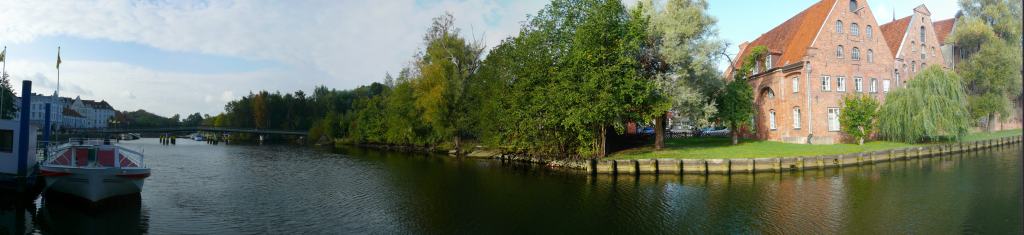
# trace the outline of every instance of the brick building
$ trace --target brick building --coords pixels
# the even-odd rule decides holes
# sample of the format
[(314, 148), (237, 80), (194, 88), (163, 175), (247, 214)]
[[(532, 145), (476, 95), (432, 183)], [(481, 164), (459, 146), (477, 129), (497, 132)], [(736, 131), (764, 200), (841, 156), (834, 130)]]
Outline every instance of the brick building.
[[(741, 43), (735, 63), (726, 73), (726, 79), (731, 79), (731, 73), (756, 46), (767, 46), (768, 55), (757, 59), (753, 72), (748, 81), (754, 90), (755, 114), (753, 132), (744, 134), (755, 138), (795, 143), (828, 144), (843, 142), (845, 135), (840, 131), (839, 114), (843, 106), (842, 97), (853, 94), (871, 95), (883, 103), (888, 92), (902, 87), (927, 65), (938, 65), (951, 70), (961, 60), (969, 56), (945, 40), (953, 31), (959, 17), (933, 22), (928, 8), (923, 5), (914, 8), (911, 15), (879, 26), (866, 0), (821, 0), (750, 42)], [(1015, 102), (1016, 116), (1000, 119), (999, 129), (1021, 128), (1021, 102), (1019, 97)]]
[(894, 87), (894, 58), (870, 8), (865, 0), (823, 0), (818, 2), (751, 42), (742, 42), (735, 66), (756, 46), (766, 46), (769, 52), (767, 58), (759, 58), (749, 82), (754, 89), (755, 116), (754, 120), (755, 138), (797, 143), (829, 144), (841, 142), (843, 136), (840, 131), (839, 116), (844, 96), (857, 93), (873, 96), (883, 101), (885, 93)]
[(880, 26), (883, 35), (891, 53), (896, 58), (893, 64), (897, 67), (894, 78), (897, 83), (902, 84), (929, 65), (939, 65), (948, 69), (952, 69), (951, 63), (947, 64), (941, 51), (944, 38), (948, 33), (947, 29), (943, 28), (943, 39), (939, 39), (935, 26), (931, 19), (931, 13), (924, 4), (913, 9), (913, 14)]

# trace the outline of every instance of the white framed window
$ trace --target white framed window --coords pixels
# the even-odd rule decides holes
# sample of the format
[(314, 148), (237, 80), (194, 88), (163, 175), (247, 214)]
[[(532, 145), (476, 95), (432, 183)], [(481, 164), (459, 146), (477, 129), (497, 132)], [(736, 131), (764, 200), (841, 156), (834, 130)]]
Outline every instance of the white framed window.
[(858, 47), (854, 47), (852, 50), (851, 55), (851, 59), (857, 61), (855, 60), (860, 60), (860, 50)]
[(843, 58), (844, 54), (844, 49), (842, 45), (838, 45), (836, 51), (836, 57), (839, 58)]
[(872, 39), (873, 35), (873, 30), (871, 25), (867, 25), (865, 29), (865, 33), (867, 38), (870, 39)]
[(876, 78), (872, 78), (871, 80), (870, 87), (870, 92), (874, 93), (877, 92), (877, 80)]
[(800, 129), (800, 118), (801, 116), (800, 109), (798, 106), (793, 108), (793, 128), (796, 129)]
[(925, 44), (921, 44), (921, 58), (922, 60), (926, 59), (927, 53), (927, 48)]
[(827, 110), (828, 126), (828, 130), (831, 131), (838, 131), (840, 130), (839, 121), (839, 117), (840, 109), (838, 108), (828, 108)]
[(868, 49), (867, 52), (867, 60), (869, 63), (873, 63), (873, 51), (872, 49)]
[(859, 36), (859, 25), (856, 23), (851, 23), (850, 28), (850, 34), (853, 36)]
[(916, 72), (916, 61), (912, 61), (911, 64), (911, 72)]
[(792, 89), (794, 93), (799, 92), (799, 78), (800, 77), (796, 76), (792, 78)]
[(769, 115), (769, 126), (771, 130), (775, 130), (777, 129), (776, 124), (776, 114), (774, 110), (770, 110)]
[(890, 80), (886, 79), (884, 79), (882, 84), (883, 88), (883, 92), (888, 93), (890, 89)]
[(766, 71), (772, 69), (773, 64), (772, 63), (772, 55), (768, 54), (766, 57), (765, 65)]
[(821, 87), (822, 91), (831, 91), (831, 80), (829, 76), (823, 76), (821, 80)]
[(858, 5), (856, 0), (850, 0), (849, 5), (849, 11), (852, 12), (856, 12), (858, 9)]
[(835, 28), (836, 33), (841, 34), (843, 33), (843, 22), (841, 20), (837, 20), (835, 24)]
[(840, 76), (836, 78), (836, 84), (837, 86), (836, 91), (843, 92), (847, 91), (846, 90), (845, 81), (845, 77)]
[(855, 91), (858, 92), (863, 92), (863, 86), (862, 81), (863, 83), (863, 78), (859, 77), (855, 77)]

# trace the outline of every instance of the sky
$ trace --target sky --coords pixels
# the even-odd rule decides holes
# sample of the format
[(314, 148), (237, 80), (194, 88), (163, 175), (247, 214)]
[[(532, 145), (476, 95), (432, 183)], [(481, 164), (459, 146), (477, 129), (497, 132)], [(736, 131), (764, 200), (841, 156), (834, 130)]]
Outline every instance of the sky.
[[(0, 45), (7, 48), (6, 69), (17, 92), (21, 91), (21, 80), (32, 80), (34, 93), (52, 94), (58, 84), (58, 73), (55, 67), (57, 47), (61, 47), (60, 96), (107, 101), (116, 109), (131, 111), (142, 109), (166, 116), (177, 114), (184, 116), (197, 112), (214, 115), (221, 112), (227, 102), (259, 90), (279, 91), (285, 93), (302, 90), (308, 93), (318, 84), (337, 89), (349, 89), (383, 80), (386, 73), (397, 74), (422, 47), (422, 37), (433, 18), (450, 11), (465, 37), (481, 41), (488, 47), (496, 45), (503, 39), (516, 34), (522, 22), (546, 5), (549, 1), (531, 0), (311, 0), (289, 1), (234, 0), (146, 0), (74, 1), (35, 0), (31, 1), (0, 1)], [(719, 37), (730, 44), (729, 53), (736, 53), (736, 44), (752, 40), (813, 4), (816, 0), (757, 1), (750, 0), (709, 0), (709, 14), (717, 18)], [(914, 7), (924, 3), (931, 11), (934, 19), (952, 18), (958, 8), (955, 0), (867, 0), (880, 24), (891, 21), (894, 11), (897, 18), (909, 15)], [(623, 1), (632, 6), (632, 0)]]

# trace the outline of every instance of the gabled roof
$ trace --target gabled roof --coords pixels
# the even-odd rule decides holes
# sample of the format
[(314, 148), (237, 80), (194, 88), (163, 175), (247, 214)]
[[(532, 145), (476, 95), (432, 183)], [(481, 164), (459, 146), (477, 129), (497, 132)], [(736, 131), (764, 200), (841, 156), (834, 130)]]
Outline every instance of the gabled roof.
[(768, 47), (770, 52), (783, 52), (781, 56), (777, 59), (773, 59), (773, 67), (780, 67), (790, 63), (802, 60), (815, 38), (836, 1), (837, 0), (822, 0), (801, 12), (769, 31), (763, 34), (755, 40), (751, 42), (740, 51), (734, 61), (734, 67), (738, 67), (743, 60), (750, 52), (751, 48), (762, 45)]
[(891, 52), (894, 57), (899, 57), (895, 54), (897, 54), (907, 30), (912, 16), (908, 16), (903, 18), (884, 24), (879, 27), (886, 42)]
[(76, 117), (82, 118), (85, 117), (81, 115), (81, 114), (74, 110), (69, 108), (65, 108), (63, 111), (63, 116)]
[(940, 44), (946, 44), (945, 40), (948, 35), (952, 32), (955, 22), (955, 18), (951, 18), (945, 20), (934, 22), (933, 25), (936, 34), (936, 38), (937, 38)]

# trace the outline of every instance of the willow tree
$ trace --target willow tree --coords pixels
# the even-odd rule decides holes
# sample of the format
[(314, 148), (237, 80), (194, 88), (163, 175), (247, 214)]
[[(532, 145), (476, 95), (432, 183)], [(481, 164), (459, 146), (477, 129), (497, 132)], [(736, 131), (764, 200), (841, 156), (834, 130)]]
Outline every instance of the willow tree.
[[(698, 126), (705, 125), (717, 111), (712, 98), (714, 93), (722, 88), (723, 84), (715, 65), (716, 53), (724, 48), (724, 44), (715, 38), (716, 34), (715, 25), (716, 19), (707, 13), (708, 3), (703, 0), (668, 0), (663, 7), (655, 7), (652, 0), (640, 2), (637, 6), (653, 19), (649, 27), (649, 40), (654, 46), (647, 50), (649, 55), (642, 62), (647, 65), (645, 71), (649, 71), (656, 79), (659, 94), (666, 99), (670, 108)], [(655, 121), (657, 134), (654, 148), (659, 149), (663, 146), (663, 134), (666, 115), (663, 111)]]
[(967, 107), (967, 96), (963, 89), (960, 77), (954, 73), (935, 65), (928, 67), (909, 81), (904, 89), (897, 89), (888, 94), (886, 100), (879, 113), (878, 125), (880, 134), (882, 138), (895, 141), (914, 143), (948, 137), (958, 139), (967, 134), (970, 116)]

